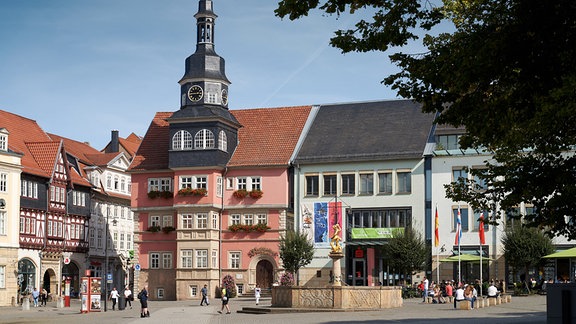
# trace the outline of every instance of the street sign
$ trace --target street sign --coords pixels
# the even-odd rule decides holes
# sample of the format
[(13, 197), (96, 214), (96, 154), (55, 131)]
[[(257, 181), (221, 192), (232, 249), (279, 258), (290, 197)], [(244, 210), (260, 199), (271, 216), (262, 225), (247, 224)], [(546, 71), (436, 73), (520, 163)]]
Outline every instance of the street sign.
[(70, 264), (70, 258), (64, 258), (63, 262), (65, 263), (63, 264)]
[(134, 267), (135, 270), (138, 271), (141, 269), (140, 265), (138, 264), (137, 263)]
[(108, 273), (110, 274), (107, 274), (107, 280), (112, 280), (112, 274)]

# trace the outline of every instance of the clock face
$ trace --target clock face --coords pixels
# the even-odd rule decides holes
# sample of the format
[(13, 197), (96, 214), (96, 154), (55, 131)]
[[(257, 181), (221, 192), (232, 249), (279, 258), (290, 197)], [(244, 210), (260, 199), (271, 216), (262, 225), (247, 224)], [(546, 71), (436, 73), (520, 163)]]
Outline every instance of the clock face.
[(223, 89), (221, 92), (222, 103), (225, 107), (228, 103), (228, 93), (226, 89)]
[(197, 85), (193, 85), (193, 86), (189, 88), (188, 95), (188, 97), (190, 100), (195, 102), (201, 100), (203, 96), (203, 88)]

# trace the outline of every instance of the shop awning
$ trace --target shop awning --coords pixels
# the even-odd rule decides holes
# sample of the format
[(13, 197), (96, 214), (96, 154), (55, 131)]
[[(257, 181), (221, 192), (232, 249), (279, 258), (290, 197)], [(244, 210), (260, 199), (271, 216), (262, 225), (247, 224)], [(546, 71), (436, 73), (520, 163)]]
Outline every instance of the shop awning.
[[(480, 262), (480, 256), (467, 254), (461, 254), (460, 257), (457, 255), (451, 256), (447, 258), (439, 260), (441, 262), (458, 262), (460, 259), (460, 262)], [(484, 257), (483, 256), (482, 261), (483, 262), (487, 262), (491, 260), (490, 258)]]
[(573, 248), (561, 251), (547, 255), (541, 258), (576, 258), (576, 247)]

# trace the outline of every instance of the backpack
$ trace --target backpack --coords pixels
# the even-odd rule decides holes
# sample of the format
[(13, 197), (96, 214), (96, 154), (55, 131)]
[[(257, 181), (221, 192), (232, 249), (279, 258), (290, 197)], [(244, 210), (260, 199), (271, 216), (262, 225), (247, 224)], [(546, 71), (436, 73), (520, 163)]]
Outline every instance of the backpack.
[(144, 295), (144, 291), (140, 291), (137, 296), (138, 299), (142, 299), (143, 295)]
[(225, 294), (227, 298), (231, 298), (231, 294), (230, 289), (226, 289), (226, 293)]

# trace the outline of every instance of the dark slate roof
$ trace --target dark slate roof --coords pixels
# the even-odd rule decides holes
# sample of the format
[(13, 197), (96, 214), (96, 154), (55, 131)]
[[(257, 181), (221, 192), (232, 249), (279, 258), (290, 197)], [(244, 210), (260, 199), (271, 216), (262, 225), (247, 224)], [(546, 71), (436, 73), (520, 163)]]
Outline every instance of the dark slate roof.
[(387, 101), (364, 102), (328, 105), (321, 105), (295, 160), (296, 163), (319, 163), (388, 160), (421, 158), (429, 135), (433, 125), (434, 115), (421, 113), (421, 105), (410, 100), (393, 100)]
[(173, 113), (169, 120), (182, 119), (210, 119), (215, 118), (222, 119), (236, 125), (236, 126), (240, 126), (237, 120), (230, 111), (219, 106), (209, 105), (201, 105), (199, 106), (187, 106)]

